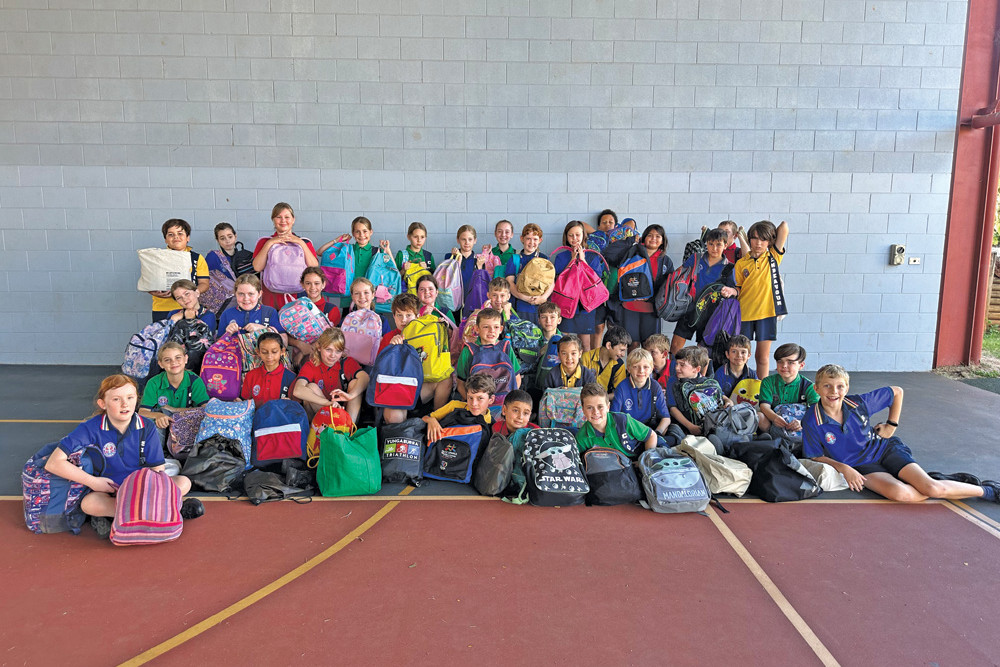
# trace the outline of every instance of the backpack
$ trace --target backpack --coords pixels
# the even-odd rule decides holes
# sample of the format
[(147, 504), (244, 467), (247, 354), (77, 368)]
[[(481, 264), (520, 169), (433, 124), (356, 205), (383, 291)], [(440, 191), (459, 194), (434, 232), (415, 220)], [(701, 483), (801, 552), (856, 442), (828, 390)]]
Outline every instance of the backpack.
[(502, 339), (495, 344), (469, 343), (465, 344), (470, 352), (469, 376), (478, 373), (482, 373), (494, 379), (496, 387), (493, 405), (502, 405), (505, 397), (514, 387), (515, 383), (513, 366), (510, 359), (511, 344), (508, 339)]
[(690, 456), (701, 472), (711, 494), (727, 493), (740, 497), (746, 494), (753, 472), (741, 461), (719, 455), (715, 445), (708, 438), (688, 435), (679, 444), (672, 448), (673, 452)]
[(210, 492), (225, 493), (238, 489), (241, 485), (246, 466), (246, 462), (239, 442), (220, 435), (214, 435), (193, 445), (184, 463), (181, 473), (191, 481), (192, 487)]
[(328, 428), (322, 432), (319, 461), (316, 473), (318, 485), (323, 496), (330, 497), (338, 497), (354, 495), (370, 495), (378, 492), (381, 488), (382, 475), (376, 430), (372, 427), (366, 427), (347, 434)]
[[(257, 354), (257, 342), (260, 337), (267, 330), (257, 330), (253, 332), (240, 332), (236, 338), (239, 348), (239, 353), (241, 357), (241, 369), (244, 377), (247, 372), (263, 365), (262, 361)], [(292, 367), (287, 347), (282, 352), (280, 359), (281, 364), (291, 371)], [(264, 325), (268, 326), (269, 322), (269, 318), (265, 318)]]
[[(204, 408), (194, 408), (172, 414), (172, 419), (168, 433), (167, 440), (164, 444), (172, 457), (180, 461), (185, 460), (196, 441), (197, 434), (204, 417)], [(188, 401), (186, 407), (190, 407), (192, 378), (189, 384)]]
[(456, 424), (442, 428), (441, 437), (436, 441), (428, 444), (424, 454), (423, 475), (428, 478), (467, 484), (471, 481), (476, 461), (485, 431), (483, 426), (479, 422), (472, 424)]
[(156, 355), (159, 348), (167, 340), (173, 323), (168, 320), (159, 320), (151, 323), (142, 328), (138, 333), (132, 335), (126, 347), (124, 360), (121, 367), (123, 373), (138, 380), (144, 380), (159, 371)]
[(370, 380), (366, 390), (366, 403), (371, 406), (381, 408), (414, 409), (418, 403), (424, 379), (423, 365), (418, 351), (409, 344), (388, 345), (377, 357), (370, 372)]
[(635, 221), (631, 218), (624, 218), (621, 223), (617, 225), (607, 233), (609, 243), (617, 241), (632, 240), (639, 235), (635, 228)]
[(381, 459), (381, 471), (383, 483), (400, 483), (419, 486), (422, 479), (422, 451), (424, 447), (426, 425), (420, 418), (412, 418), (399, 423), (381, 425), (378, 429), (378, 448)]
[(504, 493), (511, 481), (515, 458), (515, 452), (513, 446), (507, 437), (499, 433), (493, 433), (475, 470), (473, 481), (473, 485), (480, 494), (486, 496), (498, 496)]
[(333, 326), (326, 315), (309, 297), (300, 297), (282, 306), (279, 312), (279, 321), (287, 334), (296, 339), (310, 344), (314, 343), (325, 330)]
[(722, 283), (716, 282), (708, 285), (703, 288), (696, 287), (696, 297), (692, 307), (688, 312), (689, 315), (687, 324), (690, 328), (697, 329), (703, 326), (713, 314), (719, 304), (723, 299), (721, 291), (724, 286)]
[(180, 490), (166, 473), (143, 467), (127, 476), (118, 489), (115, 497), (116, 509), (109, 540), (117, 546), (146, 545), (171, 541), (179, 538), (183, 529), (183, 521), (180, 510), (183, 498)]
[(575, 438), (568, 430), (557, 428), (541, 428), (531, 430), (525, 438), (522, 459), (529, 501), (534, 506), (569, 506), (583, 504), (590, 488), (583, 470)]
[(705, 435), (711, 434), (715, 435), (721, 443), (724, 453), (734, 442), (744, 442), (752, 440), (758, 428), (758, 414), (756, 408), (749, 403), (739, 403), (706, 414), (704, 418)]
[[(45, 466), (52, 452), (58, 447), (59, 443), (45, 445), (28, 460), (23, 467), (22, 476), (23, 511), (27, 528), (36, 534), (53, 533), (67, 531), (78, 534), (87, 517), (80, 508), (80, 501), (89, 488), (82, 484), (68, 480), (45, 470)], [(68, 455), (68, 461), (90, 474), (99, 476), (104, 471), (105, 461), (100, 446), (89, 445)]]
[(459, 255), (455, 255), (443, 261), (434, 272), (434, 277), (438, 284), (439, 290), (435, 304), (440, 309), (447, 312), (461, 309), (464, 304), (464, 292), (461, 269), (461, 259)]
[(145, 292), (154, 291), (169, 291), (172, 284), (178, 280), (192, 278), (192, 267), (196, 267), (198, 254), (187, 250), (180, 251), (167, 248), (145, 248), (136, 251), (140, 262), (140, 277), (137, 284), (137, 290)]
[(534, 257), (519, 271), (516, 280), (516, 287), (523, 294), (533, 296), (541, 296), (553, 285), (556, 276), (554, 266), (549, 260), (541, 257)]
[(259, 468), (263, 465), (280, 461), (284, 459), (307, 460), (307, 441), (310, 425), (305, 409), (298, 403), (289, 399), (277, 399), (264, 402), (253, 414), (253, 439), (250, 462), (252, 466)]
[(523, 370), (525, 368), (522, 361), (522, 371), (526, 377), (529, 370), (534, 376), (533, 378), (535, 387), (540, 385), (541, 381), (550, 370), (559, 364), (558, 353), (558, 343), (562, 336), (561, 334), (555, 334), (548, 342), (547, 346), (543, 349), (541, 344), (536, 348), (531, 351), (534, 353), (533, 365), (527, 372)]
[(539, 404), (538, 413), (540, 425), (544, 428), (557, 428), (570, 429), (575, 432), (583, 425), (584, 419), (580, 397), (582, 388), (549, 388), (545, 391)]
[(181, 317), (173, 326), (168, 337), (168, 341), (174, 341), (184, 345), (188, 358), (187, 370), (199, 371), (205, 355), (215, 341), (215, 332), (203, 321), (197, 318), (189, 319)]
[(525, 375), (537, 366), (539, 358), (539, 349), (544, 340), (544, 336), (540, 328), (529, 320), (513, 317), (504, 324), (505, 332), (513, 347), (520, 363), (522, 375)]
[(682, 263), (686, 261), (692, 255), (703, 255), (707, 253), (707, 247), (702, 236), (685, 244), (682, 259)]
[(654, 296), (653, 289), (654, 281), (649, 260), (642, 246), (635, 245), (628, 253), (622, 261), (617, 271), (618, 293), (619, 300), (623, 303), (639, 300), (645, 300)]
[(374, 285), (374, 292), (373, 309), (380, 313), (391, 313), (391, 307), (394, 297), (400, 294), (402, 290), (402, 283), (400, 274), (391, 255), (380, 248), (377, 253), (373, 256), (365, 277)]
[(647, 503), (654, 512), (664, 513), (703, 512), (711, 501), (711, 495), (700, 471), (692, 459), (675, 453), (663, 446), (644, 451), (640, 456), (638, 465), (642, 478), (642, 483)]
[(431, 276), (431, 271), (417, 262), (410, 262), (406, 269), (402, 274), (402, 279), (405, 283), (407, 290), (412, 294), (416, 295), (416, 288), (418, 280), (426, 275)]
[(355, 262), (354, 247), (350, 242), (350, 236), (342, 235), (328, 248), (320, 255), (319, 264), (326, 277), (326, 286), (323, 292), (324, 296), (349, 296), (350, 288), (355, 276)]
[(266, 264), (261, 275), (262, 282), (267, 289), (276, 294), (293, 293), (301, 290), (300, 278), (307, 265), (302, 247), (296, 243), (275, 243), (268, 251)]
[(607, 246), (608, 240), (606, 233), (600, 230), (596, 230), (587, 234), (587, 248), (599, 252), (603, 252)]
[(732, 448), (734, 457), (746, 463), (753, 472), (749, 487), (749, 491), (761, 499), (770, 502), (782, 502), (807, 499), (821, 495), (822, 489), (813, 477), (784, 444), (775, 445), (773, 440), (735, 443)]
[(376, 358), (382, 335), (382, 319), (378, 314), (369, 309), (360, 309), (348, 313), (341, 322), (341, 329), (344, 335), (345, 343), (344, 355), (356, 359), (362, 366), (369, 366), (373, 364)]
[(686, 315), (694, 302), (696, 277), (697, 257), (692, 266), (682, 265), (673, 271), (657, 292), (654, 302), (654, 308), (658, 317), (667, 321), (676, 322)]
[(195, 441), (200, 442), (216, 434), (220, 434), (224, 436), (238, 441), (242, 449), (247, 468), (249, 468), (252, 454), (252, 439), (251, 435), (255, 408), (253, 400), (228, 402), (213, 398), (204, 406), (205, 416), (199, 428)]
[(572, 319), (576, 314), (585, 283), (589, 284), (589, 279), (594, 276), (593, 270), (584, 263), (580, 262), (575, 256), (555, 279), (550, 299), (554, 303), (560, 307), (561, 316), (566, 319)]
[[(783, 440), (788, 446), (793, 454), (801, 454), (803, 443), (803, 430), (794, 431), (772, 424), (767, 432), (776, 440)], [(806, 412), (807, 408), (805, 401), (805, 389), (803, 388), (799, 397), (802, 402), (776, 405), (772, 409), (776, 414), (788, 422), (797, 420), (801, 422)], [(803, 382), (800, 387), (804, 386)]]
[(759, 402), (760, 379), (746, 378), (736, 383), (730, 395), (730, 399), (736, 404), (743, 403), (747, 403), (756, 408)]
[(320, 437), (325, 429), (331, 428), (341, 433), (349, 434), (355, 430), (355, 425), (349, 413), (343, 408), (328, 406), (323, 406), (313, 417), (307, 439), (307, 466), (314, 469), (317, 465), (320, 453)]
[(699, 376), (698, 378), (684, 379), (678, 379), (674, 385), (675, 399), (676, 404), (689, 419), (697, 425), (703, 424), (706, 414), (723, 408), (723, 397), (721, 386), (714, 378)]
[(713, 346), (720, 333), (725, 332), (727, 340), (740, 332), (741, 324), (741, 311), (738, 298), (732, 297), (721, 299), (712, 312), (704, 328), (703, 339), (706, 345)]
[(478, 267), (473, 270), (469, 284), (466, 288), (464, 299), (465, 308), (484, 304), (488, 299), (488, 289), (492, 276), (492, 271), (485, 268), (480, 269)]
[(616, 505), (637, 502), (642, 498), (642, 491), (630, 459), (622, 452), (613, 448), (594, 447), (583, 452), (583, 467), (590, 489), (586, 499), (589, 505)]
[(448, 345), (448, 332), (445, 322), (450, 323), (446, 318), (440, 318), (437, 314), (429, 313), (413, 320), (407, 324), (402, 333), (406, 343), (417, 349), (421, 356), (424, 376), (424, 381), (432, 383), (444, 380), (453, 374), (454, 370)]
[(200, 375), (210, 397), (227, 401), (235, 400), (239, 398), (241, 391), (242, 367), (242, 354), (238, 339), (228, 334), (223, 334), (209, 349), (203, 357)]
[(226, 260), (228, 264), (237, 277), (249, 273), (256, 273), (253, 267), (253, 255), (252, 251), (246, 250), (243, 242), (237, 242), (234, 247), (234, 250), (231, 263), (226, 257), (223, 252), (222, 258)]
[[(209, 274), (209, 289), (199, 295), (199, 303), (205, 308), (217, 315), (222, 312), (223, 307), (234, 294), (236, 275), (230, 265), (228, 258), (221, 250), (215, 250), (210, 253), (216, 256), (221, 269), (210, 269)], [(251, 255), (252, 263), (252, 253), (244, 251)]]

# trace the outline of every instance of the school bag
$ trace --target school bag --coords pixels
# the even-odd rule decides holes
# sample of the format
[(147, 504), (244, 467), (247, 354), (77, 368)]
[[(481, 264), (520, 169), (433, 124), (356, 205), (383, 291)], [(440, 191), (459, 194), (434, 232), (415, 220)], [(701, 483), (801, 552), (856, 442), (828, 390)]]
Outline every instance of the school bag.
[(447, 426), (443, 426), (441, 436), (437, 441), (428, 444), (424, 453), (423, 468), (423, 475), (428, 478), (467, 484), (471, 481), (485, 431), (483, 426), (478, 420), (474, 423), (457, 423), (464, 420), (458, 420)]
[(249, 273), (256, 273), (253, 267), (253, 255), (252, 251), (247, 250), (242, 242), (236, 242), (231, 262), (222, 252), (222, 258), (227, 260), (227, 262), (237, 277)]
[(703, 239), (704, 235), (685, 244), (682, 259), (682, 263), (686, 261), (691, 255), (704, 255), (707, 251), (707, 247)]
[(216, 434), (193, 445), (184, 463), (181, 473), (191, 481), (192, 487), (205, 491), (223, 493), (236, 490), (241, 487), (246, 465), (242, 449), (238, 441)]
[(658, 290), (654, 302), (654, 308), (658, 317), (667, 321), (676, 322), (686, 315), (691, 308), (694, 301), (695, 292), (697, 257), (692, 266), (683, 265), (674, 270)]
[(581, 294), (583, 290), (587, 271), (592, 276), (594, 271), (574, 257), (569, 263), (565, 269), (555, 278), (553, 290), (550, 296), (551, 301), (560, 307), (561, 317), (568, 319), (575, 317), (580, 301)]
[(418, 281), (424, 276), (431, 276), (431, 271), (417, 262), (410, 262), (407, 267), (402, 273), (402, 278), (405, 283), (407, 291), (416, 296), (416, 289)]
[(480, 494), (486, 496), (498, 496), (504, 493), (510, 484), (515, 460), (515, 453), (513, 445), (507, 437), (499, 433), (493, 433), (475, 469), (473, 481), (473, 485)]
[(631, 461), (623, 452), (613, 448), (594, 447), (583, 453), (583, 467), (590, 490), (586, 497), (587, 505), (616, 505), (637, 502), (642, 498), (642, 490)]
[(732, 448), (733, 456), (747, 464), (753, 473), (749, 487), (749, 491), (761, 499), (770, 502), (782, 502), (800, 500), (816, 497), (822, 493), (822, 489), (815, 479), (786, 446), (771, 440), (735, 443)]
[(759, 404), (760, 379), (746, 378), (736, 383), (730, 395), (730, 399), (735, 403), (747, 403), (755, 407)]
[(317, 467), (320, 451), (320, 437), (325, 429), (331, 429), (346, 434), (352, 433), (355, 429), (354, 423), (349, 413), (344, 408), (329, 406), (324, 406), (313, 417), (307, 438), (307, 466), (312, 469)]
[(448, 331), (446, 323), (450, 324), (450, 320), (433, 313), (429, 313), (413, 320), (407, 324), (402, 333), (405, 341), (419, 352), (421, 357), (424, 375), (424, 381), (432, 383), (444, 380), (453, 374), (454, 370), (448, 345)]
[[(801, 454), (803, 443), (803, 433), (802, 429), (794, 431), (772, 424), (769, 429), (769, 434), (776, 440), (784, 441), (795, 455)], [(801, 422), (807, 409), (804, 396), (805, 390), (801, 389), (800, 402), (773, 406), (773, 411), (787, 422), (791, 422), (797, 420)], [(806, 378), (800, 378), (803, 382)], [(804, 386), (804, 381), (800, 386)]]
[(418, 402), (424, 379), (423, 367), (419, 352), (409, 344), (388, 345), (376, 358), (370, 373), (370, 380), (366, 390), (366, 403), (373, 407), (411, 410), (415, 408)]
[(422, 479), (422, 454), (424, 446), (426, 425), (420, 418), (411, 418), (399, 423), (390, 424), (386, 423), (378, 427), (378, 449), (380, 453), (382, 479), (383, 483), (400, 483), (419, 486)]
[(303, 461), (307, 460), (307, 441), (310, 425), (305, 409), (298, 402), (288, 399), (276, 399), (265, 402), (253, 414), (253, 437), (250, 462), (252, 466), (259, 468), (266, 464), (279, 462), (283, 459), (299, 459)]
[(539, 359), (539, 349), (544, 339), (544, 335), (539, 327), (529, 320), (518, 318), (512, 316), (504, 325), (505, 332), (511, 343), (520, 362), (522, 376), (526, 376), (530, 372), (537, 367)]
[(310, 344), (314, 343), (325, 330), (333, 326), (326, 315), (309, 297), (300, 297), (282, 306), (279, 312), (279, 321), (288, 335), (296, 339)]
[(373, 256), (365, 277), (374, 285), (374, 292), (373, 309), (379, 313), (391, 313), (391, 307), (394, 297), (400, 294), (402, 290), (402, 283), (400, 274), (391, 255), (382, 248), (378, 248), (378, 252)]
[(583, 504), (590, 487), (583, 470), (575, 438), (569, 431), (559, 428), (541, 428), (531, 430), (525, 438), (522, 459), (529, 502), (536, 506), (569, 506)]
[(204, 355), (215, 341), (215, 332), (202, 320), (195, 318), (189, 319), (183, 318), (174, 323), (167, 340), (180, 343), (184, 346), (188, 357), (186, 368), (196, 372), (200, 370)]
[(625, 218), (611, 230), (607, 232), (609, 243), (617, 241), (632, 240), (639, 236), (635, 228), (636, 224), (634, 219), (630, 218)]
[[(78, 535), (87, 517), (80, 508), (80, 502), (89, 487), (53, 474), (44, 469), (52, 452), (58, 447), (60, 443), (53, 443), (44, 446), (25, 462), (22, 473), (23, 512), (27, 528), (36, 534), (53, 533), (68, 531)], [(66, 456), (70, 463), (79, 467), (89, 474), (100, 476), (105, 468), (105, 460), (100, 447), (96, 445), (89, 445)]]
[(599, 252), (603, 252), (607, 246), (608, 242), (608, 238), (604, 231), (596, 230), (587, 235), (587, 248)]
[(140, 277), (137, 284), (137, 290), (145, 292), (156, 291), (168, 291), (173, 283), (182, 279), (190, 279), (192, 274), (192, 267), (196, 266), (197, 260), (201, 256), (192, 251), (184, 250), (179, 251), (167, 248), (145, 248), (136, 251), (140, 262)]
[(687, 322), (688, 326), (694, 329), (701, 328), (713, 314), (719, 304), (724, 298), (721, 293), (722, 288), (724, 287), (723, 283), (715, 282), (701, 288), (696, 286), (696, 296), (692, 308), (689, 310)]
[(249, 468), (252, 454), (252, 427), (255, 408), (253, 400), (228, 402), (213, 398), (204, 406), (205, 416), (201, 423), (196, 438), (197, 443), (213, 435), (218, 434), (238, 441), (242, 449), (247, 468)]
[(369, 366), (373, 364), (377, 355), (382, 335), (382, 319), (378, 314), (369, 309), (359, 309), (346, 314), (341, 323), (341, 329), (344, 335), (345, 341), (344, 355), (354, 359), (364, 366)]
[(466, 292), (464, 298), (465, 307), (481, 305), (485, 303), (488, 299), (488, 291), (489, 283), (492, 277), (492, 271), (478, 267), (473, 270), (469, 284), (465, 286)]
[(159, 348), (167, 340), (173, 323), (166, 319), (150, 323), (145, 326), (137, 333), (132, 335), (126, 347), (124, 359), (121, 368), (123, 373), (138, 380), (144, 380), (159, 371), (159, 366), (156, 360), (156, 355)]
[(227, 257), (221, 250), (214, 250), (211, 254), (215, 255), (221, 269), (209, 269), (209, 289), (199, 295), (199, 302), (203, 307), (217, 315), (221, 313), (224, 306), (234, 294), (236, 274), (231, 266)]
[[(269, 330), (273, 332), (273, 328), (266, 330), (258, 330), (251, 332), (242, 331), (235, 337), (238, 343), (241, 360), (241, 368), (243, 376), (251, 370), (261, 366), (263, 362), (257, 354), (257, 343), (260, 337)], [(292, 366), (287, 348), (282, 351), (280, 361), (283, 366), (291, 370)], [(267, 326), (269, 318), (265, 318), (264, 325)]]
[(700, 471), (692, 459), (686, 456), (676, 454), (663, 446), (644, 451), (640, 456), (638, 464), (647, 505), (656, 513), (672, 513), (701, 512), (705, 510), (711, 499), (711, 495)]
[(231, 401), (239, 398), (241, 390), (242, 368), (242, 354), (238, 339), (229, 334), (224, 334), (209, 348), (202, 360), (200, 375), (210, 397), (227, 401)]
[(635, 245), (626, 254), (617, 270), (618, 294), (618, 300), (623, 303), (639, 300), (647, 300), (654, 296), (653, 292), (654, 280), (651, 270), (649, 260), (643, 247)]
[(316, 475), (321, 494), (327, 497), (338, 497), (356, 495), (371, 495), (381, 490), (382, 474), (376, 429), (372, 427), (365, 427), (348, 434), (329, 428), (323, 431), (320, 437), (320, 454)]
[(752, 440), (757, 430), (758, 424), (758, 414), (756, 408), (749, 403), (739, 403), (706, 413), (704, 417), (704, 427), (706, 435), (711, 434), (717, 437), (723, 448), (724, 453), (734, 442), (743, 442)]
[[(116, 505), (115, 516), (111, 526), (110, 541), (117, 546), (148, 545), (171, 541), (179, 538), (183, 529), (183, 520), (180, 513), (183, 498), (179, 489), (165, 472), (156, 471), (150, 468), (142, 467), (126, 477), (118, 489), (115, 497)], [(145, 465), (144, 457), (140, 464)]]
[(726, 338), (729, 339), (739, 333), (741, 326), (741, 312), (738, 297), (722, 298), (712, 312), (706, 323), (703, 335), (703, 339), (706, 345), (713, 346), (717, 337), (722, 333), (726, 334)]
[(443, 261), (434, 272), (434, 277), (438, 284), (439, 289), (435, 304), (437, 308), (447, 312), (461, 309), (464, 304), (464, 290), (462, 280), (460, 256), (456, 254)]
[(711, 494), (727, 493), (740, 497), (746, 493), (753, 473), (746, 464), (736, 459), (725, 457), (717, 453), (716, 446), (708, 438), (688, 435), (677, 445), (671, 448), (674, 452), (691, 457), (701, 472)]
[[(554, 266), (549, 260), (541, 257), (534, 257), (518, 272), (516, 280), (516, 287), (523, 294), (531, 296), (541, 296), (553, 285), (556, 276)], [(519, 254), (514, 256), (520, 258)]]
[(350, 243), (350, 235), (341, 235), (335, 242), (322, 253), (319, 260), (320, 267), (326, 277), (326, 285), (323, 292), (324, 296), (349, 296), (350, 286), (354, 279), (355, 269), (354, 245)]
[(704, 424), (705, 415), (723, 407), (723, 395), (719, 383), (713, 378), (705, 376), (689, 379), (678, 379), (674, 385), (675, 403), (690, 420), (697, 425)]
[(584, 417), (580, 397), (582, 388), (564, 388), (546, 388), (539, 405), (538, 412), (540, 426), (544, 428), (557, 428), (568, 429), (575, 432), (584, 424)]
[(492, 405), (502, 405), (504, 398), (515, 385), (513, 366), (510, 359), (511, 344), (508, 339), (501, 339), (496, 344), (466, 343), (471, 358), (469, 372), (470, 377), (477, 373), (482, 373), (494, 379), (496, 386), (495, 397)]
[(273, 293), (294, 293), (301, 290), (300, 276), (307, 266), (304, 251), (298, 243), (282, 243), (274, 243), (267, 252), (267, 262), (262, 272), (261, 277), (264, 286)]
[(251, 505), (258, 506), (263, 503), (280, 501), (288, 499), (298, 503), (310, 503), (314, 492), (312, 487), (304, 488), (290, 484), (287, 480), (277, 473), (272, 471), (250, 470), (243, 479), (244, 492)]
[[(196, 441), (197, 434), (204, 417), (204, 409), (199, 407), (177, 412), (172, 414), (172, 420), (169, 428), (167, 440), (165, 444), (170, 455), (179, 461), (185, 460)], [(185, 407), (191, 407), (191, 388), (192, 378), (189, 384), (188, 401)]]

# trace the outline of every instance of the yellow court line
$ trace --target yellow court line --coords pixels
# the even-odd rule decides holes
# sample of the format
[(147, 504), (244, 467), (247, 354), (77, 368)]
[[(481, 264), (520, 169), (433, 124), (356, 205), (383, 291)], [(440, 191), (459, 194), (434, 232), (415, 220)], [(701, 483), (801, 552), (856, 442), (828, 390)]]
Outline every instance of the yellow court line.
[[(184, 643), (196, 637), (304, 575), (327, 560), (357, 539), (377, 523), (399, 504), (398, 499), (387, 503), (367, 520), (333, 545), (296, 568), (219, 612), (169, 639), (123, 663), (119, 667), (131, 667), (145, 664)], [(414, 487), (407, 487), (398, 495), (405, 496), (414, 490)]]
[(1000, 538), (1000, 524), (994, 520), (963, 502), (956, 500), (942, 501), (941, 504), (981, 528), (995, 537)]
[(714, 524), (756, 579), (824, 665), (831, 667), (839, 667), (839, 663), (815, 634), (741, 542), (719, 516), (713, 508), (709, 507), (708, 514)]

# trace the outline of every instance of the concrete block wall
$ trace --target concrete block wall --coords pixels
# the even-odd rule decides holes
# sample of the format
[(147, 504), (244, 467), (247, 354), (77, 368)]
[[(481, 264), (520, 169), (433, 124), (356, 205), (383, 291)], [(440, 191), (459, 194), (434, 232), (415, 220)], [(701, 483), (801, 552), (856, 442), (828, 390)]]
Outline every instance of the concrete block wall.
[[(203, 253), (215, 247), (210, 230), (219, 220), (231, 220), (247, 245), (270, 231), (269, 210), (279, 200), (296, 208), (298, 231), (324, 243), (363, 213), (375, 221), (376, 235), (401, 245), (407, 222), (421, 219), (431, 228), (430, 249), (450, 249), (457, 227), (470, 222), (488, 239), (496, 219), (541, 223), (547, 235), (542, 248), (553, 248), (566, 220), (593, 217), (602, 207), (666, 228), (674, 258), (701, 227), (730, 217), (747, 226), (758, 219), (789, 220), (792, 232), (783, 269), (792, 314), (779, 326), (779, 340), (805, 344), (811, 369), (830, 361), (865, 370), (917, 370), (931, 367), (967, 5), (961, 1), (761, 0), (387, 0), (164, 0), (0, 0), (0, 363), (118, 363), (129, 334), (148, 321), (149, 297), (134, 290), (138, 264), (134, 249), (162, 245), (159, 226), (168, 217), (184, 217), (194, 225), (193, 246)], [(889, 244), (904, 243), (921, 265), (887, 266)]]

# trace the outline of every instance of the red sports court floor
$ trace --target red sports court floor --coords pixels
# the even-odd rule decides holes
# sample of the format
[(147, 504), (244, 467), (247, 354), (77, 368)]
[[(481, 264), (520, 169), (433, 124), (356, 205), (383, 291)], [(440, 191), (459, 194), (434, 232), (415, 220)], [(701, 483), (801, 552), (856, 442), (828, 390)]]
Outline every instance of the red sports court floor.
[(931, 502), (913, 506), (870, 500), (817, 500), (776, 506), (752, 501), (727, 501), (728, 514), (657, 515), (637, 507), (532, 508), (477, 497), (408, 497), (261, 505), (220, 500), (207, 503), (206, 517), (188, 524), (178, 542), (151, 547), (115, 548), (85, 527), (82, 535), (35, 536), (24, 529), (20, 499), (0, 500), (0, 532), (5, 601), (0, 612), (0, 664), (11, 665), (205, 664), (563, 664), (994, 665), (1000, 660), (1000, 557), (998, 524), (965, 505)]

